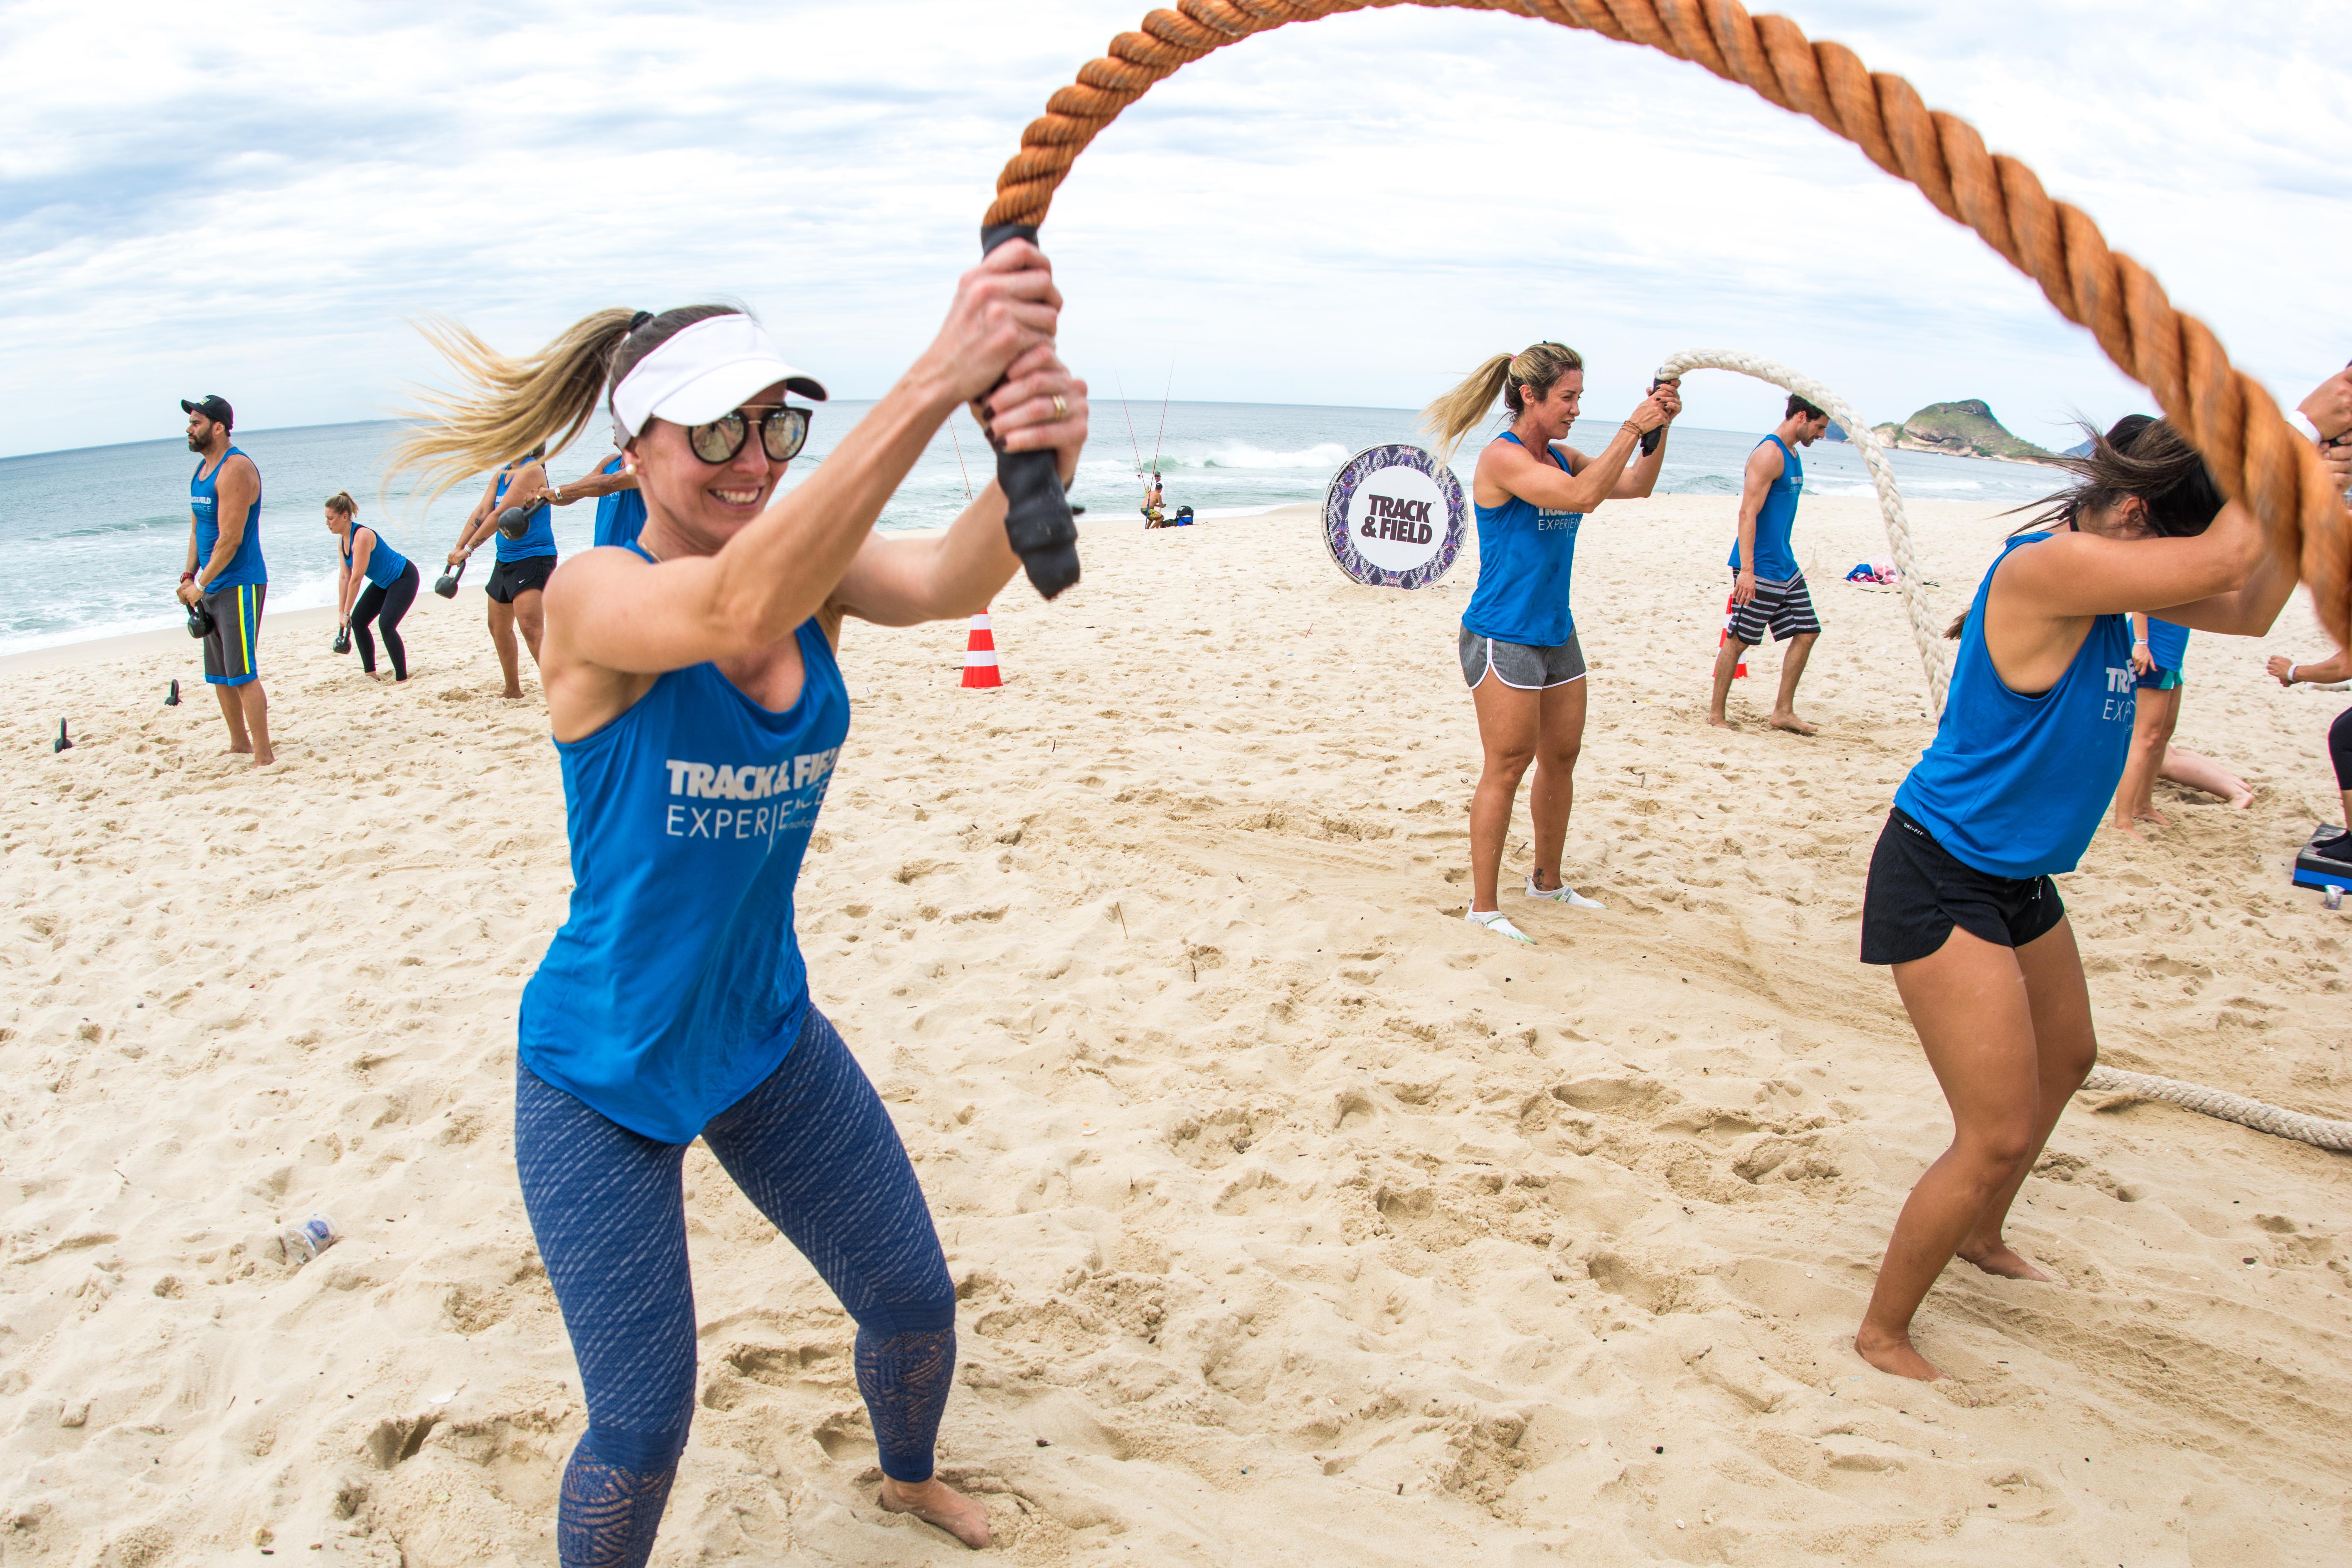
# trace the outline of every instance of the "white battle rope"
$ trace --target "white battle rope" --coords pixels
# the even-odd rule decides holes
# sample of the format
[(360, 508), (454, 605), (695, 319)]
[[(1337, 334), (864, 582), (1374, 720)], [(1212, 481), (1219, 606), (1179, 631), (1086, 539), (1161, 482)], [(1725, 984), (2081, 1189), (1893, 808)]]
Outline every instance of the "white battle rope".
[(2352, 1121), (2332, 1121), (2286, 1110), (2234, 1094), (2169, 1079), (2100, 1067), (2094, 1068), (2084, 1086), (2086, 1090), (2118, 1092), (2163, 1101), (2277, 1135), (2339, 1152), (2352, 1152)]
[(1843, 427), (1866, 464), (1876, 490), (1900, 580), (1899, 585), (1927, 676), (1933, 714), (1940, 718), (1948, 685), (1949, 667), (1946, 640), (1928, 605), (1900, 493), (1883, 448), (1874, 433), (1842, 397), (1811, 377), (1760, 357), (1726, 350), (1691, 349), (1670, 355), (1656, 374), (1660, 380), (1677, 379), (1689, 369), (1717, 369), (1741, 374), (1778, 385), (1824, 410)]

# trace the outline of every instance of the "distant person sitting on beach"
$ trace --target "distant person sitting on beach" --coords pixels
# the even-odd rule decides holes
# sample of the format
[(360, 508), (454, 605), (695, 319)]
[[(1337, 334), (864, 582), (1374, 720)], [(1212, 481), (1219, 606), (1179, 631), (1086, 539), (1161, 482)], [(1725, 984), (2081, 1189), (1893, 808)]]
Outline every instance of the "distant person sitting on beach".
[(370, 623), (380, 630), (394, 683), (408, 679), (404, 647), (397, 626), (414, 604), (422, 579), (416, 566), (380, 536), (377, 529), (356, 522), (357, 505), (347, 491), (340, 491), (324, 503), (325, 526), (337, 537), (339, 556), (338, 603), (341, 626), (352, 634), (365, 674), (375, 678), (374, 643)]
[(754, 1205), (804, 1253), (856, 1324), (854, 1372), (880, 1454), (880, 1506), (925, 1520), (974, 1549), (989, 1544), (987, 1509), (935, 1476), (935, 1439), (954, 1382), (956, 1291), (915, 1173), (885, 1106), (812, 994), (793, 922), (796, 880), (851, 719), (836, 647), (846, 619), (898, 627), (980, 613), (1018, 570), (993, 483), (939, 536), (876, 533), (877, 517), (949, 416), (970, 399), (1006, 450), (1051, 452), (1066, 484), (1087, 433), (1086, 392), (1053, 352), (1060, 300), (1043, 254), (1018, 240), (1000, 246), (962, 279), (938, 340), (796, 489), (777, 493), (812, 417), (786, 395), (824, 400), (824, 387), (785, 363), (765, 329), (731, 307), (700, 305), (648, 317), (611, 310), (580, 321), (541, 355), (478, 375), (446, 426), (415, 428), (394, 462), (468, 473), (487, 456), (470, 431), (513, 428), (519, 409), (547, 409), (546, 428), (585, 424), (603, 392), (638, 476), (648, 520), (636, 542), (573, 555), (549, 582), (543, 680), (563, 775), (573, 876), (569, 916), (523, 993), (520, 1010), (515, 1148), (528, 1215), (578, 1362), (590, 1420), (562, 1477), (555, 1544), (565, 1568), (646, 1562), (697, 1408), (697, 1342), (680, 1167), (698, 1136)]
[(231, 444), (234, 412), (226, 399), (213, 395), (180, 405), (188, 415), (187, 445), (200, 458), (189, 482), (191, 536), (177, 597), (208, 622), (203, 641), (205, 679), (215, 689), (230, 737), (229, 753), (251, 755), (254, 767), (269, 766), (275, 760), (268, 732), (267, 696), (257, 676), (257, 643), (267, 586), (267, 570), (260, 542), (261, 479), (250, 458)]
[(1556, 443), (1567, 435), (1580, 410), (1585, 374), (1580, 354), (1558, 343), (1539, 342), (1519, 353), (1496, 355), (1425, 409), (1421, 424), (1435, 434), (1447, 458), (1466, 434), (1485, 422), (1498, 395), (1512, 416), (1512, 427), (1485, 447), (1473, 478), (1481, 569), (1457, 638), (1461, 667), (1474, 697), (1484, 761), (1470, 813), (1473, 889), (1467, 921), (1520, 942), (1532, 942), (1498, 909), (1499, 868), (1520, 781), (1532, 760), (1536, 773), (1529, 793), (1535, 857), (1525, 896), (1594, 910), (1601, 906), (1570, 890), (1560, 873), (1587, 707), (1586, 669), (1570, 603), (1573, 558), (1580, 521), (1606, 500), (1646, 498), (1655, 482), (1665, 451), (1637, 455), (1642, 437), (1668, 425), (1682, 407), (1675, 386), (1660, 386), (1643, 400), (1596, 458)]
[(1951, 634), (1960, 639), (1947, 703), (1933, 742), (1899, 788), (1871, 861), (1862, 916), (1861, 961), (1891, 966), (1894, 981), (1954, 1116), (1953, 1142), (1920, 1178), (1898, 1216), (1854, 1347), (1878, 1369), (1919, 1380), (1942, 1375), (1911, 1341), (1912, 1319), (1928, 1289), (1956, 1254), (1987, 1273), (2030, 1281), (2050, 1278), (2011, 1247), (2003, 1234), (2011, 1206), (2067, 1102), (2096, 1061), (2096, 1041), (2082, 961), (2053, 876), (2074, 869), (2121, 779), (2131, 744), (2136, 704), (2128, 615), (2155, 605), (2174, 623), (2210, 632), (2263, 636), (2296, 584), (2296, 564), (2270, 552), (2255, 517), (2225, 499), (2200, 455), (2167, 424), (2126, 422), (2093, 439), (2090, 456), (2066, 460), (2078, 479), (2006, 544)]
[(2168, 827), (2170, 821), (2154, 807), (2153, 786), (2158, 778), (2218, 795), (2235, 809), (2245, 810), (2254, 799), (2254, 789), (2208, 756), (2170, 743), (2179, 719), (2189, 628), (2137, 612), (2132, 616), (2133, 643), (2131, 658), (2136, 685), (2136, 715), (2131, 752), (2113, 804), (2113, 826), (2128, 836), (2140, 837), (2135, 825), (2140, 821)]
[(1767, 631), (1783, 647), (1778, 696), (1768, 723), (1801, 735), (1815, 735), (1817, 727), (1797, 717), (1793, 696), (1822, 627), (1792, 548), (1791, 534), (1803, 485), (1803, 467), (1793, 447), (1811, 446), (1827, 432), (1828, 416), (1799, 395), (1790, 395), (1782, 422), (1756, 447), (1746, 465), (1738, 531), (1729, 558), (1735, 609), (1714, 670), (1709, 723), (1729, 728), (1725, 708), (1735, 672), (1750, 649), (1762, 643)]
[[(523, 697), (515, 633), (518, 624), (536, 666), (540, 659), (543, 629), (543, 588), (559, 560), (546, 491), (545, 441), (541, 441), (525, 457), (509, 461), (497, 469), (446, 559), (453, 567), (467, 560), (485, 538), (496, 538), (495, 566), (486, 585), (488, 624), (504, 678), (503, 697), (514, 700)], [(500, 513), (509, 506), (519, 504), (527, 510), (524, 532), (512, 538), (498, 525)], [(506, 500), (511, 489), (517, 500)]]

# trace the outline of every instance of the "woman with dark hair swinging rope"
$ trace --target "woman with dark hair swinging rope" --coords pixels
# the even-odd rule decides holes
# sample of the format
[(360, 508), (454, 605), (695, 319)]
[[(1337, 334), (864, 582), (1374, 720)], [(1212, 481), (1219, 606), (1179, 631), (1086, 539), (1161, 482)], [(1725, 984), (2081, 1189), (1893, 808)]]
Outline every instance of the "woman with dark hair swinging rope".
[(2269, 552), (2255, 517), (2224, 497), (2200, 457), (2167, 422), (2138, 420), (2094, 437), (2091, 455), (2067, 463), (2079, 478), (2004, 547), (1951, 634), (1960, 640), (1948, 701), (1934, 741), (1900, 787), (1871, 861), (1860, 931), (1863, 963), (1887, 965), (1952, 1112), (1954, 1141), (1918, 1180), (1896, 1220), (1855, 1347), (1880, 1370), (1926, 1381), (1943, 1375), (1911, 1341), (1913, 1314), (1955, 1255), (1990, 1274), (2033, 1281), (2051, 1278), (2011, 1247), (2003, 1234), (2009, 1208), (2068, 1100), (2096, 1062), (2095, 1035), (2083, 966), (2053, 875), (2072, 871), (2094, 836), (2123, 773), (2134, 728), (2137, 684), (2128, 617), (2145, 609), (2194, 630), (2251, 636), (2266, 633), (2296, 584), (2295, 563)]
[(1054, 352), (1060, 298), (1042, 252), (1014, 241), (964, 275), (938, 339), (805, 482), (779, 497), (776, 486), (803, 444), (822, 384), (788, 364), (758, 322), (726, 306), (673, 309), (634, 326), (630, 310), (600, 311), (530, 360), (501, 363), (404, 445), (402, 460), (459, 476), (524, 446), (520, 431), (579, 430), (603, 402), (648, 510), (638, 539), (567, 559), (547, 584), (542, 675), (565, 784), (574, 883), (569, 917), (525, 991), (520, 1014), (516, 1151), (525, 1205), (583, 1374), (590, 1424), (562, 1475), (557, 1540), (563, 1568), (643, 1564), (650, 1550), (695, 1407), (696, 1338), (680, 1184), (684, 1152), (698, 1135), (754, 1204), (801, 1249), (857, 1323), (855, 1369), (880, 1451), (882, 1508), (914, 1514), (976, 1549), (990, 1541), (986, 1510), (933, 1475), (934, 1443), (955, 1369), (955, 1293), (914, 1171), (880, 1100), (811, 996), (793, 929), (794, 885), (850, 717), (835, 649), (846, 619), (898, 627), (981, 612), (1018, 569), (993, 483), (940, 536), (885, 538), (871, 531), (880, 510), (950, 413), (965, 402), (1006, 449), (1052, 451), (1066, 483), (1087, 432), (1086, 391)]
[(1481, 562), (1476, 587), (1463, 617), (1458, 651), (1476, 710), (1484, 759), (1470, 816), (1473, 890), (1466, 921), (1517, 942), (1533, 944), (1498, 907), (1499, 868), (1520, 778), (1535, 763), (1530, 795), (1534, 856), (1525, 896), (1585, 909), (1602, 907), (1567, 886), (1560, 867), (1586, 712), (1585, 666), (1570, 603), (1573, 555), (1581, 521), (1606, 500), (1647, 498), (1663, 465), (1664, 438), (1647, 455), (1638, 451), (1643, 437), (1670, 424), (1682, 406), (1675, 386), (1656, 386), (1595, 458), (1560, 444), (1580, 413), (1585, 374), (1580, 356), (1562, 344), (1541, 342), (1515, 355), (1496, 355), (1425, 410), (1422, 420), (1448, 458), (1464, 436), (1484, 422), (1499, 395), (1513, 424), (1481, 452), (1473, 480)]

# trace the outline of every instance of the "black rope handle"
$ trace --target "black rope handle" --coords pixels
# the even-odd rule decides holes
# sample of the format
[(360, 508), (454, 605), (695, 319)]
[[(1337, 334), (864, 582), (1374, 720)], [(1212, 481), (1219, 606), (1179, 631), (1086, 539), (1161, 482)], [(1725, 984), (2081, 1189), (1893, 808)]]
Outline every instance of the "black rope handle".
[[(1080, 564), (1076, 549), (1077, 529), (1050, 449), (1011, 452), (996, 449), (997, 479), (1009, 504), (1004, 523), (1009, 543), (1021, 559), (1029, 580), (1044, 598), (1051, 600), (1080, 579)], [(1028, 224), (999, 224), (982, 229), (983, 255), (1013, 239), (1037, 240), (1038, 227)]]

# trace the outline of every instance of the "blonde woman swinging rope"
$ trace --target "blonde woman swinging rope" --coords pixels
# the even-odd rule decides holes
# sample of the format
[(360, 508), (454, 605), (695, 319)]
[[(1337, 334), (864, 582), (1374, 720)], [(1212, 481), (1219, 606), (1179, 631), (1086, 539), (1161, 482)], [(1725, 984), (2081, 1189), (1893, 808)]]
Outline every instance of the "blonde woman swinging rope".
[(1517, 353), (1496, 355), (1427, 408), (1422, 420), (1449, 457), (1463, 437), (1485, 421), (1498, 395), (1512, 416), (1512, 426), (1487, 445), (1476, 463), (1474, 484), (1481, 571), (1459, 635), (1459, 657), (1477, 712), (1484, 763), (1471, 808), (1473, 898), (1465, 920), (1512, 941), (1533, 943), (1499, 909), (1499, 868), (1519, 783), (1531, 762), (1534, 859), (1525, 896), (1590, 910), (1602, 907), (1566, 886), (1560, 866), (1587, 709), (1585, 666), (1570, 603), (1573, 560), (1581, 521), (1607, 500), (1649, 497), (1664, 460), (1664, 438), (1646, 455), (1638, 451), (1643, 436), (1664, 429), (1680, 411), (1679, 393), (1671, 384), (1654, 388), (1594, 458), (1560, 444), (1580, 413), (1584, 363), (1574, 350), (1546, 341)]

